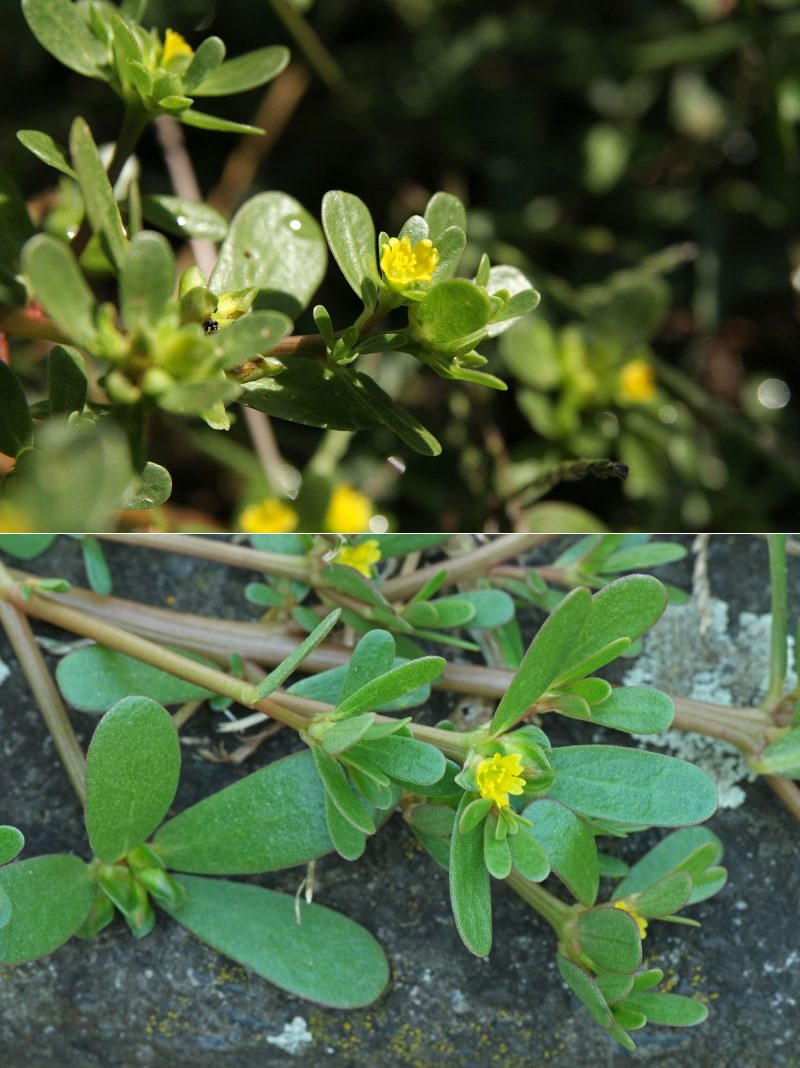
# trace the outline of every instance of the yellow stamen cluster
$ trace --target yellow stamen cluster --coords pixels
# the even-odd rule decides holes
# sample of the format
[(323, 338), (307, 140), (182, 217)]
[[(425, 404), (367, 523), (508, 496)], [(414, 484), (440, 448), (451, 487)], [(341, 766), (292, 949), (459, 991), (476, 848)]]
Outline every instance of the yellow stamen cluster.
[(523, 793), (526, 780), (522, 776), (523, 766), (519, 754), (506, 755), (494, 754), (491, 759), (484, 760), (477, 767), (476, 776), (478, 788), (482, 797), (490, 799), (502, 808), (509, 805), (509, 794), (518, 795)]
[(412, 247), (410, 238), (407, 234), (401, 239), (394, 237), (383, 248), (380, 263), (385, 279), (393, 288), (404, 289), (418, 282), (430, 282), (439, 260), (439, 253), (428, 238), (418, 242)]
[(267, 498), (245, 508), (240, 516), (240, 527), (243, 532), (252, 533), (286, 533), (294, 531), (299, 519), (297, 512), (287, 504), (275, 498)]
[(635, 920), (642, 940), (646, 937), (646, 933), (648, 925), (648, 921), (639, 915), (634, 908), (623, 901), (616, 901), (613, 906), (627, 912)]
[(620, 392), (624, 400), (636, 403), (647, 403), (653, 400), (656, 392), (656, 380), (654, 372), (650, 364), (645, 359), (637, 358), (626, 363), (621, 370), (619, 382)]
[(336, 564), (352, 567), (366, 577), (370, 578), (372, 574), (372, 568), (382, 557), (377, 539), (368, 539), (358, 545), (346, 546), (340, 549), (335, 559)]
[(194, 56), (194, 51), (182, 35), (170, 29), (166, 29), (164, 44), (161, 60), (162, 64), (168, 63), (174, 56), (183, 55)]
[(373, 511), (372, 502), (364, 495), (345, 483), (341, 483), (333, 489), (324, 520), (325, 529), (332, 533), (362, 533), (368, 530)]

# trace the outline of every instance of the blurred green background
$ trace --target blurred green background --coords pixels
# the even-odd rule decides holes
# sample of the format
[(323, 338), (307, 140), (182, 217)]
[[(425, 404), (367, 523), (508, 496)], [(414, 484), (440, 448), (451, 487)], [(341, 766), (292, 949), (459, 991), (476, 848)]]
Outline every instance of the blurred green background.
[[(800, 116), (800, 3), (788, 0), (684, 0), (478, 3), (473, 0), (348, 0), (274, 5), (265, 0), (151, 0), (144, 23), (180, 30), (192, 45), (213, 32), (225, 39), (229, 56), (269, 43), (288, 43), (299, 66), (271, 88), (270, 117), (277, 127), (251, 179), (233, 195), (237, 202), (262, 189), (285, 189), (316, 214), (326, 189), (345, 188), (366, 200), (379, 228), (392, 233), (439, 188), (455, 193), (468, 203), (470, 246), (462, 268), (474, 270), (481, 252), (522, 268), (542, 291), (540, 310), (487, 349), (491, 370), (510, 382), (505, 395), (441, 380), (403, 356), (382, 357), (401, 400), (443, 441), (444, 455), (434, 460), (413, 456), (385, 429), (325, 443), (338, 477), (364, 491), (397, 528), (409, 530), (594, 529), (784, 529), (796, 522), (800, 470), (795, 375), (800, 254), (797, 120)], [(53, 175), (13, 139), (17, 128), (44, 129), (63, 143), (74, 115), (84, 114), (100, 142), (115, 139), (120, 104), (99, 84), (65, 70), (35, 43), (14, 0), (4, 0), (5, 70), (2, 159), (44, 211)], [(188, 514), (227, 524), (244, 497), (257, 495), (259, 474), (243, 419), (227, 437), (166, 417), (157, 427), (152, 458), (170, 467), (176, 484), (173, 503)], [(183, 128), (204, 195), (215, 187), (235, 139)], [(592, 479), (555, 484), (554, 466), (577, 457), (608, 457), (630, 465), (628, 481)], [(300, 471), (323, 440), (323, 431), (276, 422), (279, 450)], [(171, 192), (156, 137), (149, 131), (139, 153), (144, 193)], [(359, 311), (350, 290), (332, 267), (318, 298), (344, 324)], [(214, 112), (250, 122), (263, 102), (255, 92), (215, 103)], [(306, 53), (296, 37), (307, 23), (324, 46)], [(287, 9), (301, 15), (296, 33), (278, 16)], [(38, 361), (19, 365), (35, 388)], [(296, 331), (314, 329), (308, 314)]]

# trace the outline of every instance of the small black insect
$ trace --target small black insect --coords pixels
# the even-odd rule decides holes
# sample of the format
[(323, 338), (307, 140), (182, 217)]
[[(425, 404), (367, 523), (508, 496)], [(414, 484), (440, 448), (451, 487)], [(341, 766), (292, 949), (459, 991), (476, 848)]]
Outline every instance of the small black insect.
[(208, 319), (203, 322), (204, 333), (209, 334), (214, 333), (218, 331), (219, 327), (218, 321), (214, 319)]

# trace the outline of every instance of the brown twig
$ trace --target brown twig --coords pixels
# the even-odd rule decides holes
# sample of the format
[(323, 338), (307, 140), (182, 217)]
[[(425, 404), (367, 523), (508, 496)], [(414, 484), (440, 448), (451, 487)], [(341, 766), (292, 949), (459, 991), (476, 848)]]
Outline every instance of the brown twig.
[(767, 784), (775, 793), (786, 808), (796, 820), (800, 821), (800, 788), (796, 782), (786, 778), (770, 775), (764, 775), (763, 777)]

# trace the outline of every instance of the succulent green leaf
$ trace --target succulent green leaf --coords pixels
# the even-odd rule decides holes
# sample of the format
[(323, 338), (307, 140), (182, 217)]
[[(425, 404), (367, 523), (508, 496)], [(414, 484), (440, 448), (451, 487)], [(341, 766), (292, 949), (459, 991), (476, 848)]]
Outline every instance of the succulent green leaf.
[[(644, 855), (630, 870), (614, 892), (614, 899), (641, 892), (672, 872), (682, 870), (690, 872), (693, 882), (710, 865), (718, 863), (723, 853), (722, 843), (714, 833), (705, 827), (687, 827), (671, 833)], [(697, 887), (693, 886), (689, 903), (694, 903), (712, 894), (697, 895)]]
[(31, 152), (46, 164), (71, 178), (76, 179), (76, 174), (68, 160), (65, 148), (55, 142), (49, 134), (34, 130), (19, 130), (16, 135), (18, 140)]
[[(325, 273), (327, 258), (324, 239), (318, 224), (297, 200), (282, 192), (266, 192), (254, 196), (241, 207), (234, 218), (220, 251), (216, 266), (208, 285), (218, 293), (254, 286), (262, 291), (256, 299), (255, 309), (269, 308), (283, 312), (293, 319), (309, 304)], [(297, 360), (292, 363), (315, 363)]]
[(6, 864), (12, 860), (20, 853), (24, 846), (25, 842), (24, 836), (16, 827), (8, 825), (0, 825), (0, 865)]
[(31, 239), (25, 246), (22, 253), (22, 266), (32, 285), (38, 299), (49, 315), (66, 335), (82, 346), (92, 348), (96, 333), (94, 323), (95, 299), (70, 248), (61, 241), (50, 235), (42, 234)]
[(344, 277), (359, 297), (363, 299), (365, 279), (379, 285), (381, 280), (376, 258), (376, 238), (374, 224), (368, 208), (358, 196), (335, 189), (325, 194), (322, 203), (322, 224), (329, 247)]
[(578, 918), (577, 931), (581, 948), (602, 971), (630, 973), (640, 966), (642, 958), (642, 949), (637, 925), (632, 916), (623, 910), (612, 906), (599, 906), (582, 913)]
[(198, 128), (219, 132), (259, 135), (263, 135), (265, 131), (259, 127), (226, 119), (199, 111), (185, 105), (189, 98), (169, 97), (159, 103), (168, 110), (176, 110), (175, 118), (183, 124)]
[(631, 575), (619, 579), (606, 586), (592, 597), (591, 609), (588, 618), (577, 639), (564, 672), (570, 667), (581, 664), (602, 649), (621, 638), (628, 638), (632, 641), (639, 637), (660, 618), (667, 603), (667, 593), (662, 584), (654, 577), (643, 575)]
[(444, 628), (465, 626), (476, 616), (476, 609), (469, 601), (458, 596), (452, 596), (410, 605), (404, 613), (404, 617), (412, 624), (430, 627), (440, 627)]
[(83, 561), (86, 572), (88, 583), (93, 592), (104, 596), (112, 593), (112, 580), (102, 547), (97, 539), (89, 535), (85, 535), (80, 540)]
[(217, 368), (226, 370), (265, 353), (291, 331), (292, 323), (288, 317), (279, 312), (271, 311), (256, 311), (241, 317), (226, 328), (213, 335), (214, 353)]
[[(522, 815), (533, 824), (528, 833), (541, 845), (553, 871), (580, 903), (587, 906), (593, 905), (596, 899), (599, 885), (599, 873), (595, 839), (585, 822), (567, 807), (548, 798), (542, 798), (527, 806)], [(521, 829), (518, 838), (524, 833)]]
[(649, 1022), (672, 1026), (692, 1026), (702, 1022), (708, 1017), (708, 1010), (704, 1004), (696, 1000), (678, 995), (653, 993), (636, 993), (622, 1002), (625, 1008), (643, 1013)]
[(513, 325), (516, 320), (534, 310), (539, 304), (540, 296), (523, 273), (517, 268), (510, 266), (495, 266), (490, 269), (487, 285), (489, 293), (494, 294), (501, 290), (510, 294), (510, 299), (495, 315), (487, 328), (487, 334), (491, 337), (497, 336)]
[(606, 1002), (610, 1005), (625, 998), (631, 991), (633, 987), (633, 975), (621, 973), (601, 973), (594, 978)]
[(413, 828), (425, 834), (444, 839), (448, 839), (454, 830), (455, 811), (450, 807), (442, 804), (423, 804), (411, 807), (408, 811), (408, 818)]
[(552, 679), (561, 671), (564, 661), (571, 655), (575, 639), (589, 612), (592, 599), (588, 589), (578, 588), (566, 596), (541, 627), (530, 646), (521, 664), (496, 710), (490, 729), (493, 735), (499, 735), (514, 725), (546, 690)]
[(142, 197), (142, 214), (146, 221), (175, 236), (219, 242), (224, 239), (228, 231), (228, 223), (223, 215), (207, 204), (186, 200), (178, 197), (165, 195), (150, 195)]
[(753, 767), (760, 773), (796, 778), (800, 778), (800, 727), (795, 727), (766, 747), (759, 759), (751, 762)]
[(337, 623), (341, 614), (341, 609), (335, 609), (326, 616), (315, 629), (312, 633), (307, 636), (288, 657), (262, 680), (256, 688), (256, 699), (261, 700), (268, 696), (286, 680), (306, 658), (328, 635)]
[(223, 41), (215, 36), (204, 39), (195, 51), (190, 63), (182, 77), (184, 90), (188, 93), (198, 95), (205, 95), (198, 89), (220, 66), (225, 58), (226, 50)]
[(344, 676), (341, 689), (334, 704), (345, 700), (367, 683), (387, 673), (394, 664), (396, 648), (394, 638), (388, 631), (376, 629), (367, 633), (361, 638), (353, 651)]
[(14, 458), (33, 445), (33, 422), (23, 388), (16, 375), (7, 364), (0, 360), (0, 453)]
[(652, 543), (620, 549), (603, 558), (591, 569), (600, 574), (607, 574), (638, 570), (653, 567), (683, 559), (686, 555), (686, 547), (673, 543)]
[(75, 411), (82, 412), (86, 401), (88, 385), (84, 358), (75, 348), (62, 345), (54, 345), (49, 351), (47, 359), (47, 376), (50, 416), (66, 415)]
[(433, 281), (438, 282), (453, 276), (457, 269), (466, 244), (466, 235), (461, 227), (451, 226), (441, 234), (434, 243), (439, 253), (439, 260), (433, 275)]
[(535, 836), (531, 828), (521, 826), (516, 834), (508, 837), (514, 869), (524, 878), (533, 882), (543, 881), (551, 872), (551, 864), (547, 853)]
[(0, 963), (14, 964), (39, 958), (56, 950), (78, 931), (89, 913), (96, 888), (89, 880), (87, 865), (76, 856), (55, 854), (16, 862), (0, 869), (0, 895), (10, 901), (10, 916), (7, 923), (0, 928)]
[(664, 979), (664, 974), (661, 969), (655, 968), (639, 972), (633, 976), (632, 992), (636, 993), (650, 989), (660, 983)]
[(353, 387), (357, 392), (356, 398), (363, 408), (390, 429), (406, 445), (419, 454), (429, 456), (438, 456), (441, 452), (441, 446), (436, 437), (408, 412), (403, 409), (369, 376), (361, 372), (354, 372), (351, 380)]
[(512, 599), (505, 591), (494, 589), (480, 589), (482, 590), (466, 591), (458, 594), (458, 598), (469, 602), (475, 609), (475, 615), (469, 622), (470, 629), (485, 629), (499, 627), (509, 623), (514, 617), (514, 603)]
[(612, 661), (627, 650), (631, 644), (631, 640), (626, 637), (620, 637), (601, 647), (596, 650), (584, 660), (572, 666), (552, 681), (552, 686), (557, 687), (567, 686), (574, 681), (584, 678), (592, 672)]
[(366, 845), (366, 836), (343, 817), (326, 792), (325, 799), (325, 812), (328, 829), (335, 851), (346, 860), (355, 861), (364, 853)]
[(149, 698), (133, 696), (124, 699), (107, 712), (96, 729), (87, 754), (86, 783), (87, 787), (86, 824), (93, 852), (104, 862), (113, 863), (145, 840), (161, 822), (175, 796), (180, 770), (180, 747), (176, 728), (170, 716), (162, 706)]
[(292, 359), (286, 361), (285, 369), (276, 377), (245, 384), (238, 402), (275, 417), (306, 425), (322, 427), (326, 429), (358, 430), (377, 425), (378, 417), (362, 405), (360, 396), (356, 394), (352, 375), (344, 375), (341, 369), (334, 369), (321, 361), (306, 359)]
[(22, 11), (33, 34), (42, 46), (65, 66), (88, 77), (101, 77), (108, 58), (106, 49), (92, 32), (79, 7), (70, 0), (23, 0)]
[(636, 911), (645, 918), (657, 918), (665, 916), (669, 916), (683, 908), (689, 901), (692, 888), (692, 879), (686, 871), (677, 871), (665, 876), (649, 887), (641, 892), (635, 904)]
[(117, 268), (121, 267), (128, 249), (127, 241), (120, 214), (105, 167), (102, 162), (87, 122), (80, 116), (73, 121), (69, 141), (71, 155), (87, 216), (94, 232), (101, 238), (110, 257)]
[(166, 502), (172, 493), (172, 479), (168, 471), (162, 466), (152, 461), (148, 461), (120, 502), (119, 507), (123, 509), (148, 509), (157, 507)]
[(151, 231), (140, 231), (132, 240), (125, 254), (120, 273), (120, 290), (121, 312), (123, 324), (129, 330), (148, 324), (154, 325), (161, 317), (175, 287), (175, 260), (169, 244), (162, 235)]
[(557, 964), (562, 978), (566, 984), (578, 998), (595, 1021), (602, 1027), (607, 1030), (611, 1028), (613, 1021), (613, 1017), (604, 997), (597, 983), (590, 973), (582, 968), (559, 953), (557, 957)]
[(448, 228), (457, 227), (466, 232), (467, 226), (466, 211), (460, 199), (454, 195), (439, 191), (432, 196), (425, 209), (424, 218), (428, 225), (428, 236), (435, 245)]
[(641, 750), (602, 745), (562, 747), (554, 749), (549, 758), (556, 775), (548, 796), (583, 815), (613, 822), (646, 826), (680, 826), (703, 822), (716, 812), (718, 801), (716, 786), (709, 776), (697, 767), (679, 759)]
[[(200, 700), (213, 696), (211, 692), (117, 651), (95, 645), (73, 651), (60, 660), (56, 670), (57, 682), (66, 701), (72, 706), (86, 712), (104, 712), (130, 694), (139, 694), (165, 705), (179, 704), (193, 700)], [(217, 666), (194, 653), (178, 650), (183, 655), (207, 666)]]
[(179, 906), (163, 906), (172, 917), (202, 941), (291, 994), (335, 1008), (357, 1008), (371, 1003), (382, 993), (389, 979), (388, 965), (381, 947), (363, 927), (330, 909), (256, 886), (185, 875), (175, 878), (187, 894)]
[(0, 534), (0, 550), (18, 559), (29, 560), (46, 551), (53, 544), (58, 534)]
[(342, 720), (332, 725), (325, 733), (322, 738), (322, 746), (328, 754), (334, 756), (349, 749), (359, 741), (375, 721), (374, 713), (369, 712)]
[(311, 753), (304, 751), (278, 760), (215, 793), (180, 813), (161, 827), (153, 841), (169, 869), (200, 874), (249, 874), (280, 869), (303, 864), (331, 851), (332, 845), (325, 818), (324, 793)]
[(420, 686), (430, 682), (440, 676), (445, 666), (445, 661), (440, 657), (432, 656), (409, 661), (366, 683), (347, 697), (337, 707), (337, 716), (348, 716), (371, 710), (414, 691)]
[[(492, 932), (491, 895), (489, 877), (484, 860), (483, 847), (483, 830), (480, 823), (465, 833), (452, 833), (449, 862), (450, 880), (450, 896), (454, 917), (459, 934), (467, 948), (478, 957), (487, 957), (491, 949)], [(456, 813), (456, 827), (472, 795), (466, 792), (462, 797)]]
[(467, 279), (450, 279), (432, 286), (417, 308), (417, 331), (424, 344), (436, 352), (453, 353), (471, 348), (482, 338), (489, 319), (491, 309), (488, 297), (482, 289)]
[(327, 796), (346, 820), (365, 835), (369, 835), (375, 833), (375, 824), (354, 792), (341, 765), (316, 745), (312, 751), (317, 770)]
[(360, 743), (353, 747), (353, 754), (367, 761), (392, 778), (405, 783), (423, 786), (435, 784), (442, 778), (445, 772), (446, 762), (442, 753), (430, 744), (414, 739), (396, 735), (383, 738), (378, 738)]
[[(210, 96), (228, 96), (261, 86), (273, 79), (284, 70), (289, 61), (290, 53), (284, 46), (268, 46), (241, 55), (218, 66), (200, 83), (193, 88), (192, 95), (201, 97)], [(190, 65), (187, 74), (192, 70)]]
[(507, 837), (498, 839), (495, 833), (496, 820), (488, 819), (483, 822), (483, 839), (484, 861), (487, 870), (492, 877), (499, 879), (504, 879), (510, 874), (512, 865), (512, 852)]
[(365, 533), (356, 538), (356, 543), (360, 543), (371, 538), (377, 538), (382, 558), (386, 558), (424, 550), (439, 545), (448, 540), (451, 535), (438, 533), (397, 533), (376, 535), (369, 533)]
[(604, 726), (639, 734), (656, 734), (669, 729), (674, 717), (674, 703), (668, 695), (657, 690), (644, 687), (619, 687), (614, 689), (607, 699), (592, 707), (592, 718), (594, 722)]

